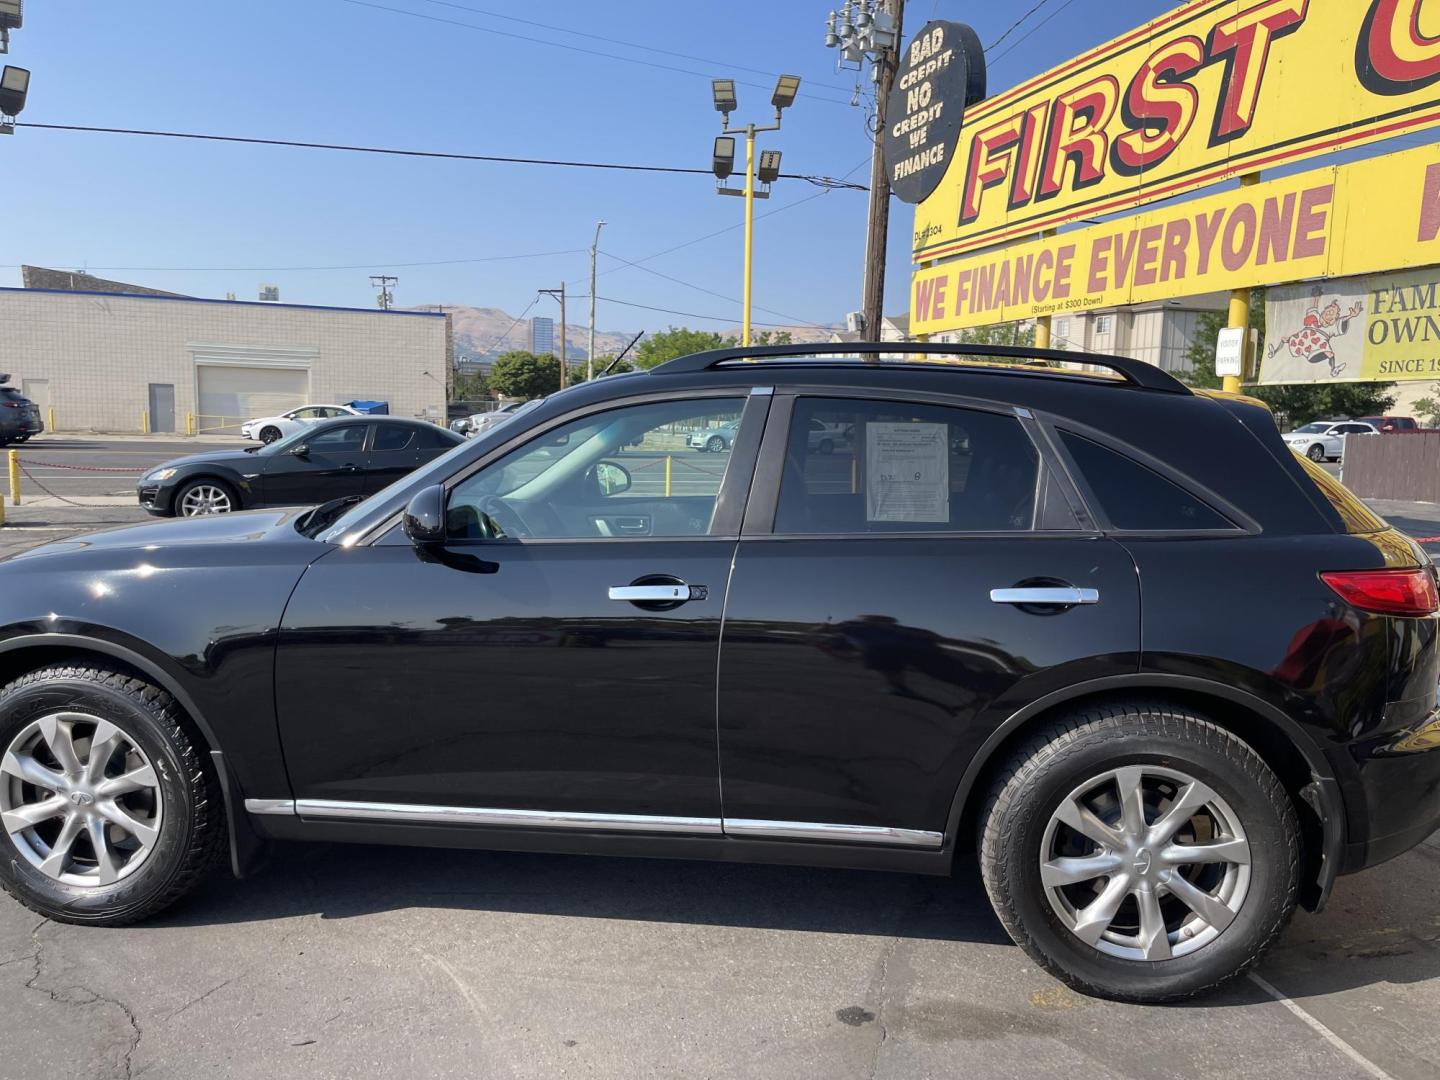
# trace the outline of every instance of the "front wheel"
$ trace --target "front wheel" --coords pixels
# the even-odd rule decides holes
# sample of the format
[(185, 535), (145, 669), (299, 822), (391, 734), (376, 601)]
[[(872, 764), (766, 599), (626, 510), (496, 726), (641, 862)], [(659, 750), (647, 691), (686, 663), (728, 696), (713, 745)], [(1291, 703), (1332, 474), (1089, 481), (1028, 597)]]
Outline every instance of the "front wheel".
[(705, 448), (708, 452), (717, 453), (724, 451), (726, 444), (723, 437), (717, 435), (709, 438), (706, 444)]
[(1308, 458), (1315, 462), (1321, 462), (1325, 461), (1327, 456), (1323, 445), (1318, 443), (1311, 446), (1307, 453)]
[(259, 432), (259, 438), (262, 443), (268, 445), (280, 439), (282, 434), (278, 428), (272, 425), (268, 425)]
[(1273, 773), (1247, 743), (1195, 713), (1158, 704), (1128, 703), (1084, 710), (1058, 721), (1020, 748), (994, 787), (983, 820), (980, 862), (987, 893), (1011, 937), (1040, 965), (1079, 991), (1130, 1002), (1174, 1002), (1209, 990), (1250, 968), (1278, 936), (1294, 910), (1298, 885), (1299, 831), (1291, 801)]
[(77, 661), (57, 663), (27, 674), (0, 690), (0, 861), (0, 885), (21, 903), (48, 918), (67, 922), (116, 925), (137, 921), (170, 906), (200, 881), (226, 850), (221, 795), (206, 758), (187, 731), (174, 699), (126, 670)]
[(174, 504), (177, 516), (190, 517), (227, 513), (240, 509), (239, 499), (229, 486), (219, 481), (206, 478), (187, 483), (177, 491)]

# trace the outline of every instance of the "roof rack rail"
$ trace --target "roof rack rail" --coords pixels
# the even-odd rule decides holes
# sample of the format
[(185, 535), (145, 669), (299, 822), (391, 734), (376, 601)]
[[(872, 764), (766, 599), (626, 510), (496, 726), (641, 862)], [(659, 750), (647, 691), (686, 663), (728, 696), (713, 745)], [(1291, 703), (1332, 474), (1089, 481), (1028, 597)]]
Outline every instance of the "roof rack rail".
[[(732, 363), (761, 360), (781, 360), (833, 356), (838, 362), (859, 356), (900, 353), (1014, 360), (1038, 360), (1103, 367), (1114, 371), (1134, 386), (1163, 392), (1191, 394), (1190, 388), (1158, 367), (1132, 358), (1049, 349), (1015, 346), (922, 342), (863, 342), (815, 343), (724, 348), (684, 356), (653, 367), (649, 374), (675, 375), (702, 372)], [(886, 360), (877, 362), (882, 365), (904, 365), (906, 360)]]

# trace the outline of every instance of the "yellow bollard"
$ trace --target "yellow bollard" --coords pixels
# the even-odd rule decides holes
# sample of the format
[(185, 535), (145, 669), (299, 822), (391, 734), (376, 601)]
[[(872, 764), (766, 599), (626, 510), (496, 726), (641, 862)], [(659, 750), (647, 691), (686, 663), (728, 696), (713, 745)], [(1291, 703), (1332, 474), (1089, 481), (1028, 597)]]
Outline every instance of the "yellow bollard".
[(53, 432), (56, 430), (55, 425), (55, 415), (53, 406), (47, 408), (48, 418), (48, 426), (47, 430)]
[(196, 435), (195, 419), (195, 415), (192, 413), (187, 413), (187, 435), (192, 436)]
[(3, 493), (0, 493), (0, 526), (5, 525), (5, 501)]
[(12, 449), (8, 453), (10, 496), (12, 504), (17, 506), (21, 504), (21, 493), (20, 480), (21, 476), (18, 452)]
[(148, 410), (142, 410), (141, 417), (141, 429), (143, 434), (150, 434), (149, 415)]
[(666, 498), (670, 497), (671, 493), (672, 459), (670, 455), (667, 455), (665, 465), (665, 483), (664, 494)]

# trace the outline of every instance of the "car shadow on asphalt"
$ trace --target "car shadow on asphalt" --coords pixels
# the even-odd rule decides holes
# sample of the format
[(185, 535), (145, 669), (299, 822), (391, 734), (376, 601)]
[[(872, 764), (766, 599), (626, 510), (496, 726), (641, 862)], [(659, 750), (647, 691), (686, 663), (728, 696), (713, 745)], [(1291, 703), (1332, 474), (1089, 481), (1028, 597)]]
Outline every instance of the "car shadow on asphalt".
[(906, 937), (1010, 945), (986, 898), (973, 857), (965, 857), (953, 878), (879, 872), (678, 860), (440, 850), (417, 848), (289, 843), (276, 845), (264, 867), (238, 883), (222, 871), (186, 904), (143, 925), (157, 928), (262, 921), (314, 914), (326, 919), (342, 919), (414, 907)]

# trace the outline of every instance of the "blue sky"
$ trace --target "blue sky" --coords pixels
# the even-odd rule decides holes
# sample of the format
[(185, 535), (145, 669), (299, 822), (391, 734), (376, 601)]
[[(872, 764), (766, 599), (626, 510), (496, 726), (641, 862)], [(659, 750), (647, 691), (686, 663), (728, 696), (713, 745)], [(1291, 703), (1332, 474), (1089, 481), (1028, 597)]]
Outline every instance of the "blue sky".
[[(7, 60), (34, 71), (25, 121), (176, 130), (490, 154), (706, 167), (718, 127), (707, 79), (726, 74), (762, 85), (740, 85), (738, 120), (766, 121), (774, 72), (799, 73), (804, 95), (764, 146), (783, 149), (785, 171), (867, 179), (870, 148), (860, 109), (848, 107), (855, 74), (838, 72), (822, 38), (831, 0), (579, 2), (575, 0), (364, 0), (146, 0), (35, 0)], [(0, 285), (19, 285), (19, 263), (71, 268), (196, 295), (254, 297), (259, 282), (276, 283), (289, 302), (366, 306), (375, 303), (369, 273), (398, 275), (397, 304), (460, 303), (524, 310), (537, 289), (568, 281), (575, 293), (587, 293), (588, 248), (596, 219), (608, 221), (600, 248), (632, 262), (740, 222), (741, 200), (716, 197), (709, 177), (610, 173), (22, 129), (0, 143), (0, 182), (7, 197), (0, 225)], [(778, 183), (756, 229), (756, 322), (834, 322), (858, 306), (867, 196), (791, 181)], [(599, 296), (722, 318), (720, 322), (598, 302), (601, 329), (734, 326), (739, 319), (740, 235), (738, 228), (644, 263), (679, 284), (601, 256)], [(991, 55), (991, 91), (1011, 85), (1172, 6), (1164, 0), (1051, 0)], [(910, 32), (932, 17), (968, 20), (988, 45), (1033, 4), (1033, 0), (979, 5), (953, 0), (909, 0)], [(906, 309), (911, 207), (894, 203), (886, 311)], [(667, 55), (498, 18), (493, 12), (694, 57)], [(558, 252), (541, 257), (423, 266), (398, 265)], [(1021, 35), (1052, 14), (1050, 21), (1003, 56)]]

